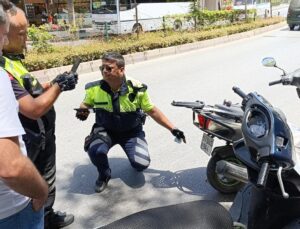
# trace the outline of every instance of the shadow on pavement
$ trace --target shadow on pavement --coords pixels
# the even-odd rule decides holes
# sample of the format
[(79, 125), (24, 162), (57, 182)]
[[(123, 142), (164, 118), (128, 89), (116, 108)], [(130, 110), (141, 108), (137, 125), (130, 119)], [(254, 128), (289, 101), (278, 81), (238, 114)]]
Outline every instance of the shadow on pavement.
[[(118, 179), (122, 180), (124, 184), (133, 189), (137, 189), (150, 184), (147, 184), (146, 179), (156, 189), (163, 189), (176, 188), (186, 194), (193, 195), (205, 196), (213, 190), (206, 181), (206, 167), (193, 168), (185, 170), (181, 170), (173, 172), (168, 170), (157, 170), (151, 167), (143, 172), (137, 172), (131, 167), (127, 158), (110, 158), (109, 161), (112, 172), (112, 176), (111, 180)], [(91, 164), (88, 164), (82, 165), (76, 167), (73, 173), (73, 177), (71, 178), (68, 192), (87, 195), (95, 194), (94, 189), (94, 184), (98, 175), (95, 167)], [(215, 197), (223, 199), (230, 199), (233, 197), (220, 195), (215, 191)]]

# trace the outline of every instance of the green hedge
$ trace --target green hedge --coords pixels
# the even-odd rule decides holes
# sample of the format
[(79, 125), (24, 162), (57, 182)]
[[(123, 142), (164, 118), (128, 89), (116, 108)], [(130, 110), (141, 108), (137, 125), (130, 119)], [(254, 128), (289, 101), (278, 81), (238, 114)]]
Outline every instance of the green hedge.
[[(167, 29), (168, 27), (173, 29), (173, 26), (174, 20), (178, 20), (182, 22), (187, 22), (192, 21), (194, 25), (194, 27), (198, 28), (202, 28), (208, 26), (219, 24), (225, 25), (226, 24), (237, 22), (245, 19), (245, 10), (219, 10), (215, 11), (207, 10), (202, 10), (197, 7), (193, 5), (191, 5), (190, 13), (186, 14), (170, 15), (165, 17), (166, 21), (165, 20)], [(255, 9), (249, 9), (248, 8), (247, 13), (248, 20), (253, 20), (255, 19), (256, 11)]]
[(140, 34), (139, 39), (134, 35), (115, 38), (108, 42), (100, 41), (91, 43), (84, 45), (71, 47), (69, 46), (56, 46), (52, 52), (46, 53), (42, 53), (32, 50), (27, 53), (25, 61), (25, 65), (29, 71), (33, 71), (68, 65), (72, 64), (74, 58), (78, 56), (84, 61), (89, 61), (99, 59), (101, 59), (102, 54), (109, 51), (116, 51), (122, 54), (126, 54), (161, 48), (195, 42), (219, 37), (251, 30), (257, 28), (275, 24), (283, 21), (283, 18), (278, 17), (262, 20), (258, 20), (247, 23), (244, 23), (227, 26), (211, 27), (211, 28), (199, 31), (171, 32), (172, 31), (164, 32), (146, 33)]

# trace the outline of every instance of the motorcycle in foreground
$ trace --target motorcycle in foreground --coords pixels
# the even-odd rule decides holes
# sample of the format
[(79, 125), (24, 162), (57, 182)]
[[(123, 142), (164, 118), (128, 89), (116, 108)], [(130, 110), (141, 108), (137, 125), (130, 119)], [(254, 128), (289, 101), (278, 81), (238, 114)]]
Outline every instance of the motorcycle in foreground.
[[(265, 229), (282, 228), (286, 229), (295, 228), (299, 228), (300, 214), (300, 165), (297, 159), (293, 141), (293, 137), (284, 115), (281, 111), (275, 108), (263, 97), (255, 92), (247, 94), (238, 88), (234, 86), (233, 91), (242, 98), (242, 109), (244, 113), (241, 127), (243, 138), (233, 143), (233, 147), (235, 155), (247, 168), (249, 179), (249, 183), (240, 190), (234, 200), (229, 212), (224, 209), (221, 205), (215, 202), (202, 200), (145, 210), (126, 217), (103, 227), (104, 229), (117, 228), (217, 228), (231, 228)], [(297, 87), (297, 93), (300, 87), (300, 79), (297, 75), (300, 70), (293, 75), (288, 75), (280, 80), (269, 84), (281, 83), (284, 85), (292, 85)], [(275, 60), (271, 58), (266, 58), (263, 60), (265, 65), (276, 65)]]
[[(192, 120), (193, 118), (193, 124), (198, 128), (203, 131), (203, 135), (200, 147), (210, 158), (206, 168), (207, 179), (211, 186), (220, 192), (226, 194), (235, 193), (248, 181), (247, 172), (243, 166), (241, 161), (236, 158), (232, 147), (234, 142), (242, 138), (241, 124), (243, 116), (243, 112), (240, 105), (231, 103), (230, 101), (224, 101), (223, 104), (207, 105), (203, 101), (190, 102), (174, 101), (170, 104), (174, 106), (192, 109), (193, 113)], [(223, 170), (224, 165), (231, 167), (229, 171), (233, 171), (235, 173), (239, 173), (235, 176), (230, 176), (230, 173), (224, 175)], [(217, 147), (213, 147), (214, 139), (215, 137), (225, 142), (225, 144)], [(218, 165), (220, 161), (229, 162), (223, 165)], [(216, 167), (222, 166), (221, 170)]]

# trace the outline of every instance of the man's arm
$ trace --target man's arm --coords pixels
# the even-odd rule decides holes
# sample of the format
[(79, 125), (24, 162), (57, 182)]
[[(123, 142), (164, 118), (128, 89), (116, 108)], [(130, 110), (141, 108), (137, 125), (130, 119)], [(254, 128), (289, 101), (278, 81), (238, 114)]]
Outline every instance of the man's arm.
[(60, 94), (63, 91), (73, 90), (77, 84), (78, 78), (77, 74), (65, 72), (65, 73), (59, 75), (53, 80), (48, 85), (48, 87), (44, 93), (35, 98), (28, 94), (28, 92), (22, 87), (19, 84), (12, 76), (11, 78), (12, 86), (20, 105), (20, 113), (29, 118), (33, 119), (37, 119), (39, 118), (49, 111)]
[(183, 131), (180, 130), (173, 125), (169, 120), (158, 108), (154, 106), (150, 111), (146, 112), (149, 115), (158, 123), (169, 130), (170, 130), (173, 135), (178, 139), (182, 139), (185, 144), (186, 142), (186, 140)]
[(175, 127), (163, 113), (155, 106), (150, 110), (151, 111), (145, 112), (149, 115), (159, 124), (171, 131), (175, 128)]
[(53, 85), (46, 91), (42, 94), (35, 98), (28, 94), (18, 99), (19, 105), (19, 111), (25, 116), (31, 119), (37, 119), (39, 118), (49, 111), (60, 94), (61, 93), (60, 88), (56, 82), (54, 85)]
[(80, 108), (88, 108), (86, 109), (91, 108), (94, 107), (83, 102), (80, 104)]
[(21, 154), (18, 139), (17, 137), (11, 137), (9, 138), (0, 138), (0, 177), (3, 182), (12, 189), (17, 192), (21, 194), (32, 198), (37, 200), (43, 204), (47, 198), (48, 194), (48, 186), (47, 184), (40, 175), (30, 160), (25, 156)]

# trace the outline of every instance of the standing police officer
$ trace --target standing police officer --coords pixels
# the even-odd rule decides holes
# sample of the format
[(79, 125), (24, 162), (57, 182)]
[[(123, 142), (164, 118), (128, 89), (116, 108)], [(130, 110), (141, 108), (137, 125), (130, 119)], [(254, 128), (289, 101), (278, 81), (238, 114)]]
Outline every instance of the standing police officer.
[(49, 188), (48, 198), (45, 207), (45, 228), (60, 228), (71, 224), (74, 220), (74, 216), (59, 212), (54, 212), (52, 207), (55, 199), (56, 150), (55, 137), (55, 113), (53, 105), (61, 92), (74, 89), (77, 82), (77, 75), (66, 73), (59, 75), (50, 83), (43, 87), (27, 70), (24, 66), (22, 60), (24, 57), (23, 52), (26, 47), (27, 33), (28, 22), (23, 11), (18, 8), (15, 15), (8, 13), (10, 21), (10, 27), (8, 35), (9, 44), (4, 46), (3, 51), (3, 57), (0, 63), (10, 76), (13, 89), (16, 97), (19, 103), (20, 119), (26, 133), (24, 137), (24, 141), (26, 145), (28, 156), (33, 162), (48, 184)]
[(109, 166), (107, 154), (110, 148), (116, 144), (120, 144), (124, 150), (130, 162), (132, 167), (138, 171), (142, 171), (148, 167), (150, 163), (150, 159), (147, 144), (142, 126), (145, 120), (145, 112), (153, 118), (158, 123), (171, 131), (173, 135), (185, 142), (185, 137), (183, 132), (175, 127), (168, 119), (151, 101), (147, 92), (147, 86), (135, 80), (125, 77), (125, 62), (123, 56), (118, 53), (113, 52), (105, 54), (102, 58), (102, 65), (100, 68), (103, 79), (95, 82), (88, 83), (85, 88), (86, 92), (85, 98), (75, 116), (81, 120), (86, 120), (89, 114), (88, 108), (95, 108), (96, 112), (96, 122), (93, 127), (91, 134), (86, 138), (85, 149), (88, 153), (92, 162), (97, 168), (99, 175), (95, 187), (95, 192), (101, 192), (106, 188), (111, 176), (111, 170)]

